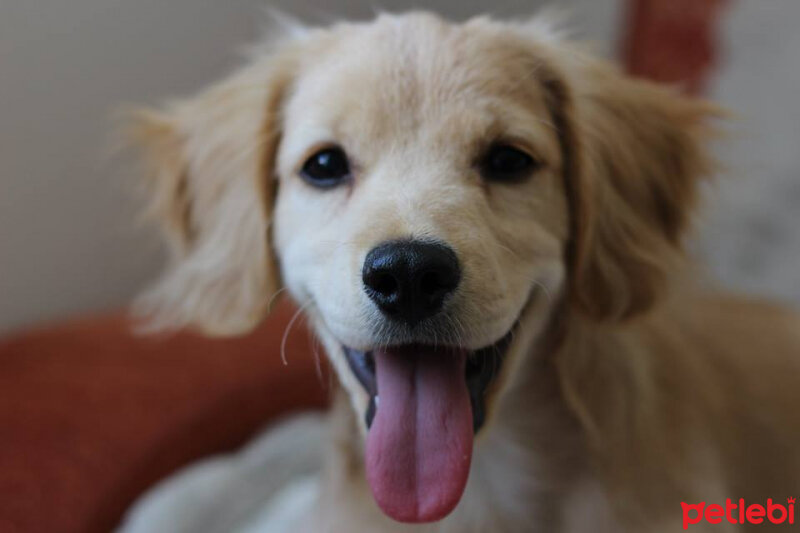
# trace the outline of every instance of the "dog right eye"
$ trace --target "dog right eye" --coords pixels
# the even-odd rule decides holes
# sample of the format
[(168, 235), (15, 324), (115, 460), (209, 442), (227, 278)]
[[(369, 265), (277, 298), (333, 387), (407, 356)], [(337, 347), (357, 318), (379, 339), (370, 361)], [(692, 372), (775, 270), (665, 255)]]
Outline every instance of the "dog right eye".
[(527, 176), (537, 169), (540, 165), (536, 160), (527, 153), (509, 144), (504, 144), (500, 143), (491, 147), (480, 163), (480, 169), (484, 178), (490, 181), (497, 182), (514, 182)]
[(338, 185), (351, 177), (351, 171), (349, 162), (347, 156), (341, 148), (335, 147), (330, 147), (321, 150), (312, 155), (304, 164), (300, 172), (300, 176), (311, 185), (320, 188), (330, 188)]

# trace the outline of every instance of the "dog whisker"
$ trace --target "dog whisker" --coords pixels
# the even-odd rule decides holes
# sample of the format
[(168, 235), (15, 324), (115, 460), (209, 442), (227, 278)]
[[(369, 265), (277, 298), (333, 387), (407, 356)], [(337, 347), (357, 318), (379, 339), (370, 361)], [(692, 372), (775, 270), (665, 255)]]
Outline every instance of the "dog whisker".
[(530, 280), (533, 286), (540, 288), (544, 294), (547, 299), (548, 303), (552, 305), (554, 303), (554, 299), (551, 292), (549, 287), (540, 280), (532, 279), (534, 280)]
[(280, 351), (281, 355), (281, 359), (284, 366), (288, 366), (285, 350), (289, 334), (295, 323), (304, 311), (313, 304), (313, 300), (309, 299), (301, 306), (297, 309), (285, 328), (282, 338)]
[[(317, 377), (320, 384), (324, 386), (324, 375), (323, 377), (321, 358), (319, 350), (320, 346), (320, 340), (310, 327), (307, 332), (315, 361), (315, 368)], [(308, 321), (308, 316), (306, 316), (306, 321)]]
[(282, 287), (273, 293), (268, 302), (267, 309), (267, 314), (269, 314), (272, 310), (273, 305), (279, 295), (288, 290), (288, 288), (286, 287)]

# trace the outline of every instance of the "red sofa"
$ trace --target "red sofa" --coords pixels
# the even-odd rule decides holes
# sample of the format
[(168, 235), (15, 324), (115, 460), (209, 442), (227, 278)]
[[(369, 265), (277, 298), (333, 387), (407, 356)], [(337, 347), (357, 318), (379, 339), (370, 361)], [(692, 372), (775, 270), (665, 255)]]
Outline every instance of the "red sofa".
[(310, 335), (299, 319), (288, 334), (285, 350), (287, 365), (282, 362), (279, 344), (293, 310), (284, 302), (258, 331), (240, 339), (210, 340), (188, 332), (160, 338), (136, 336), (124, 314), (82, 319), (29, 331), (0, 342), (0, 533), (104, 533), (113, 529), (129, 504), (147, 487), (177, 468), (203, 456), (236, 448), (272, 419), (289, 411), (324, 407), (329, 376), (326, 366), (316, 367)]

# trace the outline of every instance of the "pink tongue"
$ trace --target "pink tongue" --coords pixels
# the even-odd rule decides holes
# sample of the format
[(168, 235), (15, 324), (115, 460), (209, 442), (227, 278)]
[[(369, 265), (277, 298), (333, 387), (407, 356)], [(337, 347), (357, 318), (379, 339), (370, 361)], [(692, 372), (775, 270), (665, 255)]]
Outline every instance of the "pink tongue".
[(471, 460), (473, 436), (471, 405), (464, 375), (466, 353), (453, 351), (445, 353), (431, 349), (419, 348), (415, 351), (374, 351), (379, 400), (375, 417), (367, 437), (366, 450), (367, 478), (376, 502), (389, 517), (402, 522), (425, 522), (438, 520), (450, 513), (460, 500), (466, 484)]

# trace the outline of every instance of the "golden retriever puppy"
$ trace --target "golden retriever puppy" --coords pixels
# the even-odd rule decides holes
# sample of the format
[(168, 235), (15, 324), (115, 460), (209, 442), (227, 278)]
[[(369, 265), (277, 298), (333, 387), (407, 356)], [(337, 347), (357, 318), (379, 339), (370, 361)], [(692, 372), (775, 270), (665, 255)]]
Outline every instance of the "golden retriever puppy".
[(542, 19), (513, 24), (479, 17), (457, 25), (421, 12), (315, 29), (298, 28), (254, 52), (249, 62), (222, 82), (191, 98), (137, 116), (134, 131), (150, 155), (152, 210), (163, 222), (174, 251), (172, 266), (142, 300), (154, 327), (197, 327), (216, 335), (246, 332), (264, 318), (276, 293), (285, 288), (310, 320), (334, 368), (337, 382), (328, 449), (313, 503), (293, 518), (286, 531), (572, 532), (743, 531), (781, 519), (794, 523), (793, 497), (800, 493), (800, 319), (774, 305), (717, 294), (701, 285), (680, 252), (701, 182), (714, 171), (705, 147), (717, 109), (647, 82), (634, 80), (562, 40)]

